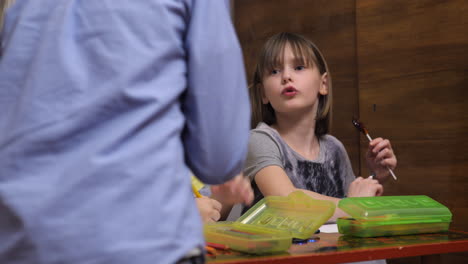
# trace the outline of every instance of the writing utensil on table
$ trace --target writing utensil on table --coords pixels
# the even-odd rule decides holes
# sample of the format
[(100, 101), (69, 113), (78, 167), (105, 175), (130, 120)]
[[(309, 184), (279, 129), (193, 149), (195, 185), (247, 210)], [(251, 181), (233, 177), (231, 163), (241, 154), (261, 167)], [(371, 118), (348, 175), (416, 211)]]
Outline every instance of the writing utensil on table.
[(193, 185), (195, 184), (190, 185), (192, 186), (192, 190), (196, 198), (201, 198), (202, 196), (195, 186)]
[(205, 245), (216, 249), (224, 250), (228, 250), (230, 248), (226, 245), (217, 243), (208, 242), (204, 242), (207, 244)]
[[(367, 128), (364, 125), (364, 124), (357, 119), (353, 117), (352, 122), (355, 127), (362, 133), (366, 136), (370, 143), (371, 140), (372, 142), (372, 139), (368, 132)], [(395, 180), (397, 180), (397, 178), (393, 171), (393, 170), (388, 167), (387, 168), (388, 170), (394, 179)]]
[(216, 249), (212, 247), (208, 246), (205, 246), (205, 249), (208, 256), (216, 257), (217, 253)]

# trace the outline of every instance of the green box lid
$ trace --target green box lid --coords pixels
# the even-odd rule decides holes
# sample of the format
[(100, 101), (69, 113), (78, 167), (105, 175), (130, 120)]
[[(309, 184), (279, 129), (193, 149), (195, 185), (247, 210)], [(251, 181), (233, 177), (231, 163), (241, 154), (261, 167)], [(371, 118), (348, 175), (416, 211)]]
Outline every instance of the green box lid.
[(452, 215), (449, 209), (443, 205), (427, 196), (423, 195), (414, 195), (410, 196), (390, 196), (368, 197), (351, 197), (342, 199), (337, 206), (347, 213), (352, 217), (359, 220), (378, 221), (384, 221), (388, 224), (405, 222), (447, 222), (451, 221)]

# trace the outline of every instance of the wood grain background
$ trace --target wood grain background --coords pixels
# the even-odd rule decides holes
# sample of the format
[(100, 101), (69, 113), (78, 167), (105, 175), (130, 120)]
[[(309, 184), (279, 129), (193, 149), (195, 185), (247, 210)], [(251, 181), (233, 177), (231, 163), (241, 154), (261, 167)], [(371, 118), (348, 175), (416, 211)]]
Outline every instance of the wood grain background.
[[(336, 136), (345, 144), (356, 175), (369, 175), (363, 159), (368, 143), (352, 126), (351, 115), (358, 115), (367, 126), (372, 137), (383, 137), (391, 140), (398, 159), (398, 167), (395, 171), (399, 181), (392, 180), (384, 185), (386, 195), (409, 195), (422, 194), (430, 196), (450, 208), (453, 214), (452, 229), (468, 231), (468, 171), (468, 1), (462, 0), (379, 0), (234, 0), (233, 5), (234, 22), (243, 51), (247, 74), (250, 81), (258, 52), (267, 38), (276, 33), (287, 31), (303, 34), (317, 44), (324, 54), (330, 67), (333, 80), (334, 105), (332, 134)], [(464, 263), (468, 261), (468, 254), (452, 254), (443, 258), (444, 263)], [(416, 259), (390, 260), (391, 263), (419, 263)]]

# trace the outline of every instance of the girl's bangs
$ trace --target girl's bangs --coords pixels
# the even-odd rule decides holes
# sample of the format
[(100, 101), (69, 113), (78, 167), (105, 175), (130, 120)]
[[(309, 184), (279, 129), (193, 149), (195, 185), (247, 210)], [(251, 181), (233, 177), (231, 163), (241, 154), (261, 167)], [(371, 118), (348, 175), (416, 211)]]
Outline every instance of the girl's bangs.
[(316, 64), (316, 58), (313, 49), (308, 45), (299, 39), (289, 39), (283, 38), (272, 42), (269, 47), (266, 48), (265, 53), (260, 64), (263, 73), (271, 72), (273, 69), (277, 69), (282, 67), (284, 60), (283, 56), (286, 45), (289, 44), (292, 50), (294, 57), (294, 63), (297, 65), (302, 65), (312, 67)]
[(283, 54), (285, 49), (286, 43), (279, 40), (275, 41), (273, 41), (270, 46), (265, 49), (265, 53), (263, 57), (263, 59), (261, 63), (261, 68), (263, 69), (262, 73), (270, 72), (274, 69), (276, 69), (283, 65)]
[(309, 67), (313, 67), (316, 62), (316, 58), (314, 52), (310, 46), (303, 42), (299, 40), (290, 40), (289, 43), (291, 47), (295, 60), (295, 64), (299, 65), (303, 65)]

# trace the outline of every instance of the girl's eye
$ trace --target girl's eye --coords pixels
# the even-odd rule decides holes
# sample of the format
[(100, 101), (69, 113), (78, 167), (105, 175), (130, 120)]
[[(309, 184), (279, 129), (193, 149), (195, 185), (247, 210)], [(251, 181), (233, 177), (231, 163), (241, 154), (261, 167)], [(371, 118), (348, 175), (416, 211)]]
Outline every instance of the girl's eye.
[(280, 71), (275, 69), (270, 72), (271, 75), (275, 75), (279, 73), (279, 72)]
[(305, 69), (305, 66), (298, 66), (294, 69), (300, 71)]

